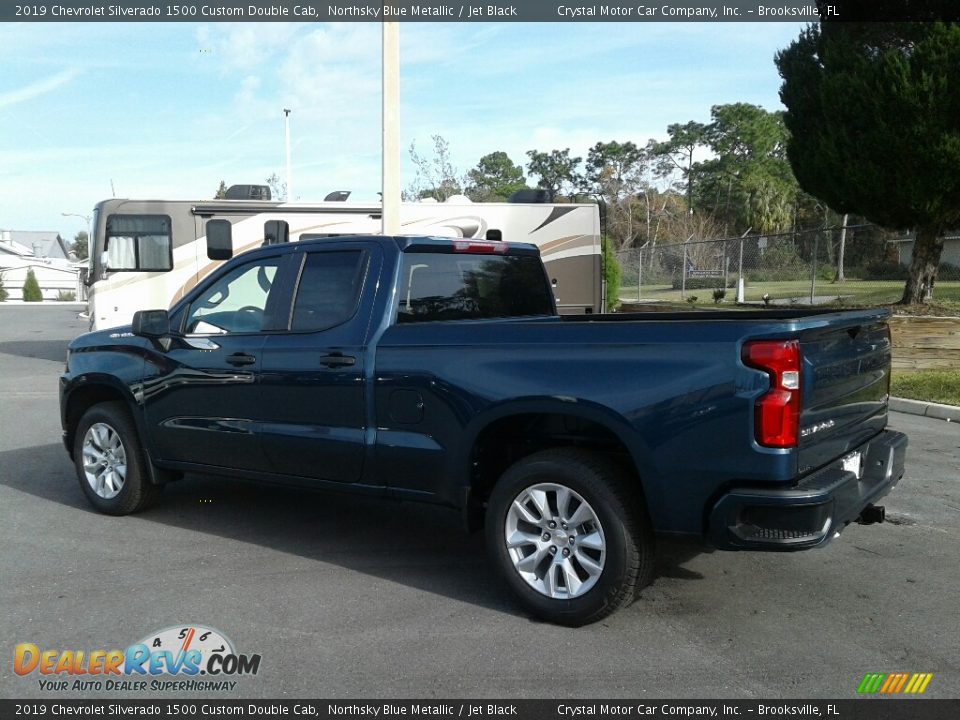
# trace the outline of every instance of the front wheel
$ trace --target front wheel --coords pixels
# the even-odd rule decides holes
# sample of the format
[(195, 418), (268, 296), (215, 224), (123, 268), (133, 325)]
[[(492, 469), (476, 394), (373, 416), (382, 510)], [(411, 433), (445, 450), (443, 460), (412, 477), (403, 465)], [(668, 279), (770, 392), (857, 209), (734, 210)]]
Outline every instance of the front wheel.
[(488, 549), (509, 585), (528, 609), (541, 618), (564, 625), (579, 626), (599, 620), (631, 602), (652, 577), (654, 547), (653, 536), (635, 477), (629, 479), (619, 466), (607, 457), (574, 449), (554, 449), (533, 454), (510, 467), (491, 492), (485, 525)]
[(73, 455), (79, 482), (84, 493), (97, 510), (110, 515), (124, 515), (144, 509), (156, 500), (160, 492), (160, 487), (150, 482), (143, 450), (135, 427), (127, 409), (121, 402), (107, 402), (93, 406), (82, 416), (75, 435)]

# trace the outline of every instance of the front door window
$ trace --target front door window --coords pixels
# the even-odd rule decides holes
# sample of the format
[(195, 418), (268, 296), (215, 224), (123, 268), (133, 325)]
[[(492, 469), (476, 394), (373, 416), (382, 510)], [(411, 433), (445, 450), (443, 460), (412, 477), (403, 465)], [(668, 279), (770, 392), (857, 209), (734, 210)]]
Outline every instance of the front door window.
[(217, 335), (239, 333), (254, 333), (263, 330), (269, 296), (279, 265), (279, 257), (271, 257), (241, 266), (221, 278), (197, 297), (191, 304), (185, 327), (186, 334)]

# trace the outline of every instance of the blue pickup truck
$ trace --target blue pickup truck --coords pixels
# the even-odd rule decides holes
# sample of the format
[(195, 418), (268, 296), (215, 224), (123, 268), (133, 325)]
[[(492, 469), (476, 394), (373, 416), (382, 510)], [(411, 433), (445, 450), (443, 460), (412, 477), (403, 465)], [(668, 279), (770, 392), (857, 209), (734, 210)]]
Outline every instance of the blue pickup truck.
[(274, 244), (237, 256), (207, 277), (170, 309), (137, 312), (132, 326), (86, 334), (72, 341), (60, 387), (63, 439), (83, 491), (98, 511), (118, 515), (140, 511), (156, 499), (163, 485), (190, 471), (436, 503), (460, 510), (467, 530), (485, 529), (490, 556), (527, 610), (567, 626), (594, 622), (630, 602), (651, 578), (656, 537), (690, 536), (724, 550), (797, 550), (824, 545), (854, 520), (866, 524), (884, 519), (879, 501), (903, 475), (907, 437), (887, 429), (891, 345), (885, 311), (775, 310), (557, 316), (550, 279), (532, 245), (485, 241), (369, 236)]

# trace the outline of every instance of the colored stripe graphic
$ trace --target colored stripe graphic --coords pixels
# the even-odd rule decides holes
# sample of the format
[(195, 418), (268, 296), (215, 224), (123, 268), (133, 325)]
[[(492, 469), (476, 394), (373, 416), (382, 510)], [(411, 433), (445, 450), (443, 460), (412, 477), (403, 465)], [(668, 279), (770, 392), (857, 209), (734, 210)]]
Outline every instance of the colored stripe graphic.
[(896, 684), (895, 688), (891, 690), (891, 692), (900, 693), (903, 687), (908, 680), (909, 674), (907, 673), (902, 673), (899, 679)]
[(867, 673), (864, 677), (857, 689), (857, 692), (863, 694), (871, 694), (877, 692), (879, 689), (881, 684), (886, 677), (886, 674), (876, 673)]
[(890, 692), (890, 690), (895, 684), (900, 675), (893, 673), (887, 676), (883, 684), (880, 689), (880, 694), (886, 694)]
[(923, 694), (933, 677), (933, 673), (866, 673), (855, 691), (859, 694), (872, 694), (876, 693), (885, 694)]

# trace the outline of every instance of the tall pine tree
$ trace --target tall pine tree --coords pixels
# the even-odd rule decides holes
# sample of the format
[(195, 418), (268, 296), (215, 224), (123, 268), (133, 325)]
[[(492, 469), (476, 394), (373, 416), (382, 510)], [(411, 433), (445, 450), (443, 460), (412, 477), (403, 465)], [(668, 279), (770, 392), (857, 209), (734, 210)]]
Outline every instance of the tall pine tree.
[[(800, 37), (777, 55), (776, 62), (783, 80), (780, 96), (787, 109), (784, 120), (791, 134), (787, 154), (800, 186), (841, 213), (855, 213), (886, 228), (914, 228), (917, 234), (902, 303), (931, 301), (946, 229), (960, 227), (960, 24), (937, 22), (831, 22), (829, 18), (802, 31)], [(843, 18), (844, 0), (833, 0)]]

